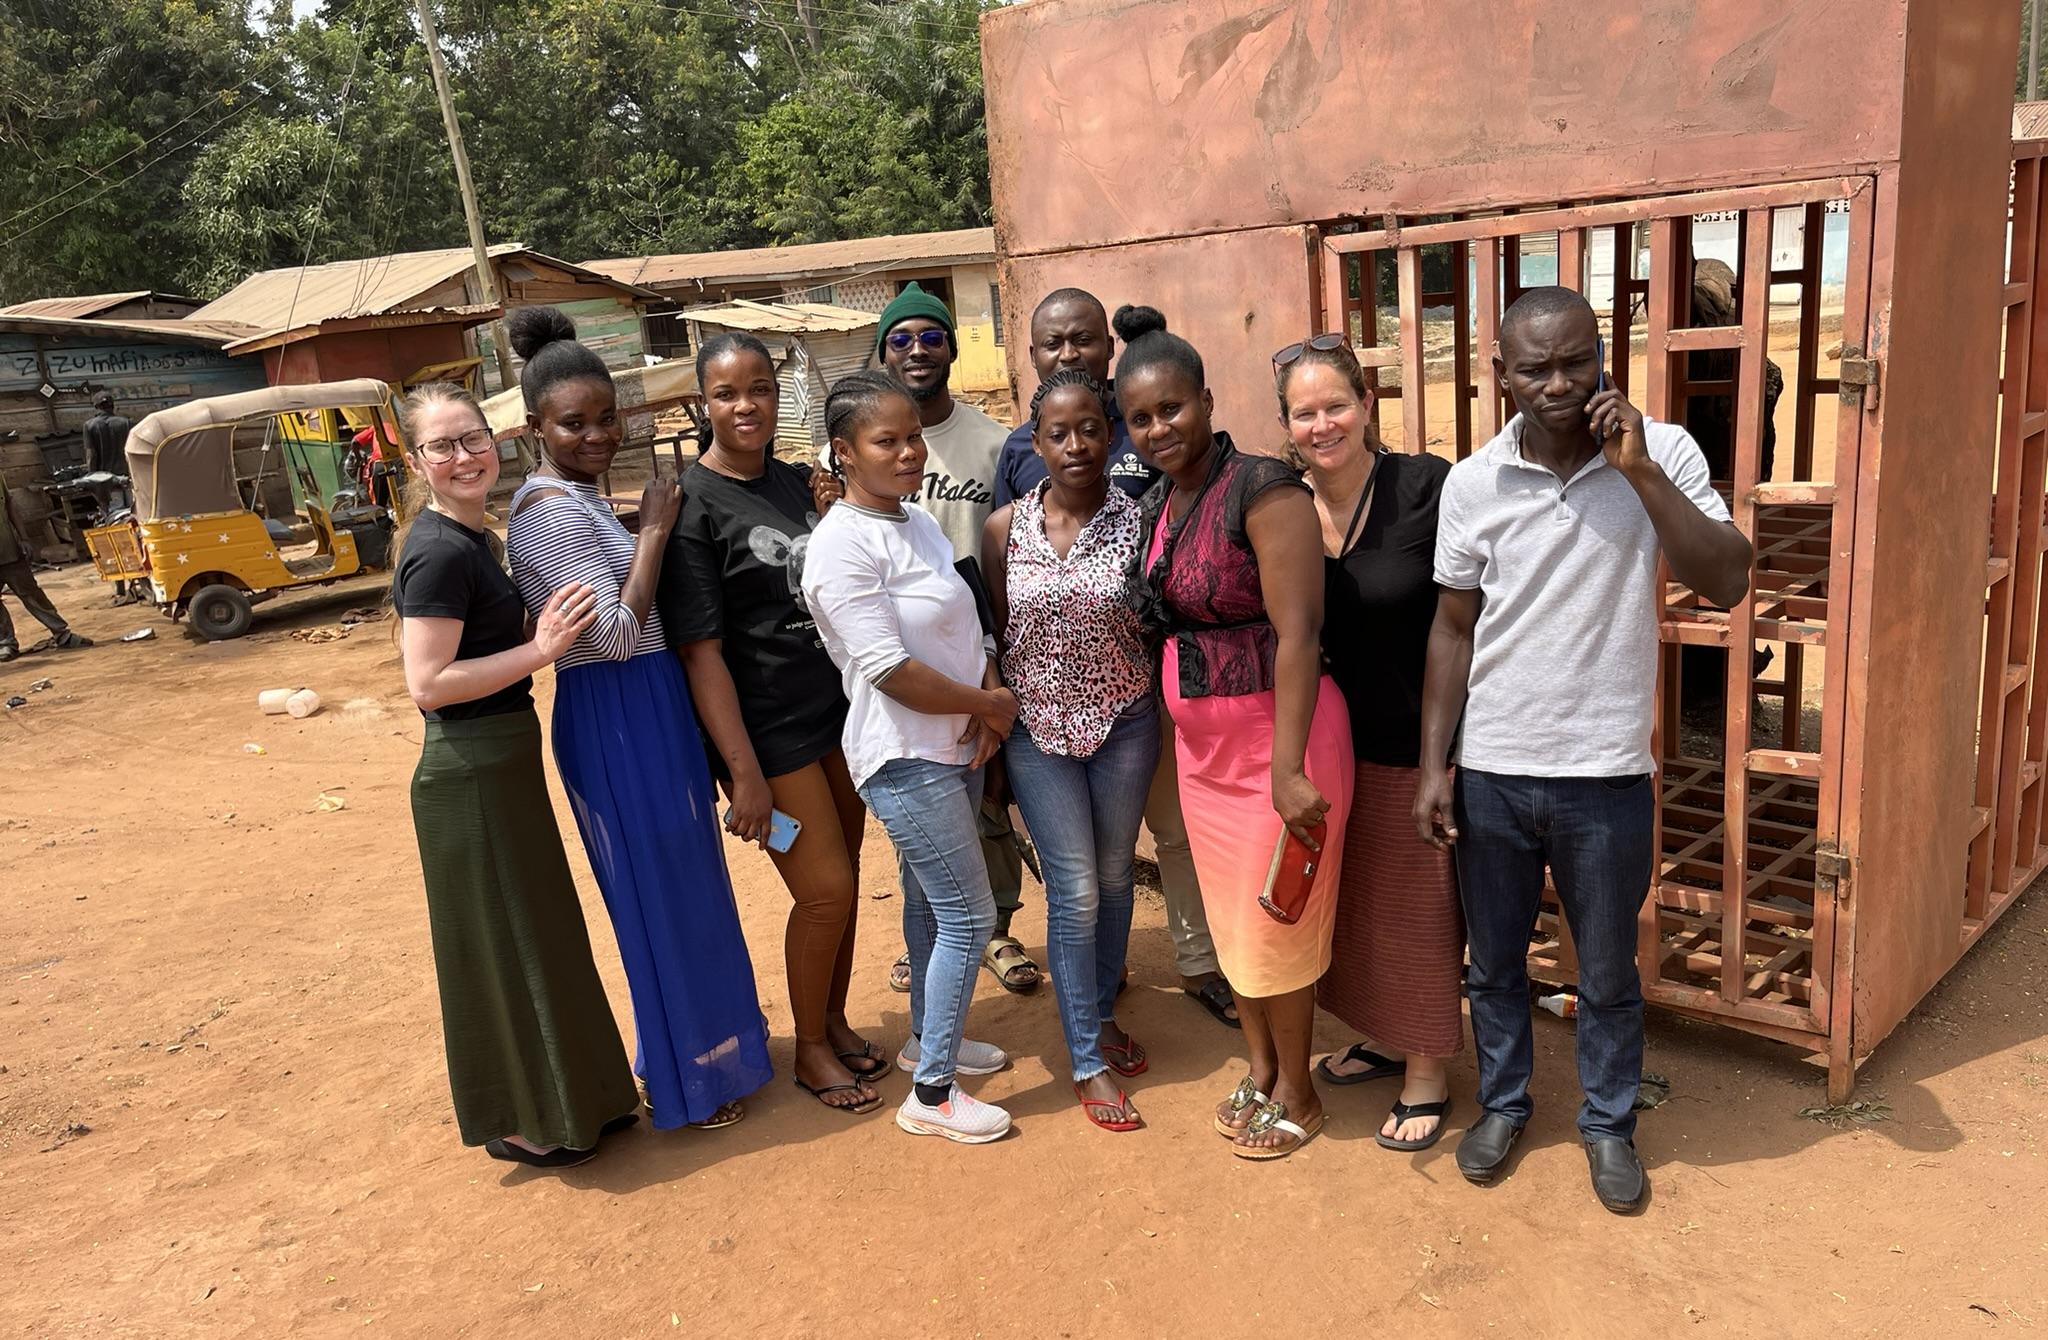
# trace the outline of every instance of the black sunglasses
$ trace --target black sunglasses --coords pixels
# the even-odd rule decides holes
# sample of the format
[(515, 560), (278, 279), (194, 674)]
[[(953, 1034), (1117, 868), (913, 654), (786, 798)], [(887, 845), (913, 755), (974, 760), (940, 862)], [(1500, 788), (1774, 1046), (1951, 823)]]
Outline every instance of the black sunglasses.
[(909, 349), (914, 341), (931, 350), (943, 349), (949, 339), (944, 329), (932, 328), (915, 333), (900, 331), (891, 332), (886, 337), (886, 342), (890, 348), (900, 351)]
[(1308, 351), (1329, 352), (1345, 346), (1346, 338), (1343, 334), (1331, 332), (1316, 335), (1306, 340), (1290, 344), (1277, 351), (1272, 357), (1273, 366), (1277, 369), (1285, 367), (1298, 360)]

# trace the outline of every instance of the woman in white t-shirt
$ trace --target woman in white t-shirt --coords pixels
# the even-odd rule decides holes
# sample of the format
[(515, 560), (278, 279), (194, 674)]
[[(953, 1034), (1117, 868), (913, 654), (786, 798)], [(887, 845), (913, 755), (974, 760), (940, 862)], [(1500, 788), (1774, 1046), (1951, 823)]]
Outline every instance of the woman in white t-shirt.
[(896, 1119), (903, 1129), (974, 1144), (994, 1140), (1009, 1130), (1007, 1112), (969, 1097), (955, 1082), (958, 1074), (988, 1074), (1009, 1064), (1000, 1048), (962, 1039), (980, 954), (995, 926), (995, 910), (978, 834), (983, 766), (1009, 732), (1019, 709), (1015, 696), (1001, 685), (973, 592), (954, 567), (953, 546), (927, 510), (907, 500), (922, 490), (926, 451), (917, 410), (901, 384), (879, 372), (861, 372), (835, 383), (825, 405), (833, 468), (844, 480), (844, 494), (813, 531), (801, 587), (849, 699), (842, 751), (861, 798), (887, 829), (904, 868), (904, 931), (912, 962), (911, 1038), (897, 1060), (915, 1082)]

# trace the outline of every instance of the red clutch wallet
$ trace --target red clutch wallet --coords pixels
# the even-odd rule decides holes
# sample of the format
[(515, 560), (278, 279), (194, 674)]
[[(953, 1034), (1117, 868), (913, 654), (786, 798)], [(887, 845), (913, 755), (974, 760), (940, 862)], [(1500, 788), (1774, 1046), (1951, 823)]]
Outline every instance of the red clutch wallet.
[[(1296, 924), (1306, 905), (1318, 870), (1321, 851), (1313, 850), (1283, 824), (1259, 904), (1270, 916), (1284, 924)], [(1318, 825), (1313, 834), (1319, 847), (1326, 839), (1327, 825)]]

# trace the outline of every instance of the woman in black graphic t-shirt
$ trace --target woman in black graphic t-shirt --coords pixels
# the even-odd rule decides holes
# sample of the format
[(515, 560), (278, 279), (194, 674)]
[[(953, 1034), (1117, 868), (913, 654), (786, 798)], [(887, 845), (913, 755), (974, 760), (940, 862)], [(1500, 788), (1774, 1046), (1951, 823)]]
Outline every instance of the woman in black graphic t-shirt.
[[(773, 458), (779, 388), (769, 351), (751, 335), (730, 332), (705, 341), (696, 364), (713, 439), (682, 480), (686, 499), (669, 545), (657, 599), (667, 637), (682, 657), (695, 703), (731, 802), (727, 830), (768, 850), (794, 900), (786, 931), (785, 962), (797, 1038), (795, 1081), (830, 1107), (861, 1113), (880, 1105), (873, 1085), (888, 1069), (887, 1054), (851, 1029), (845, 1011), (856, 931), (858, 868), (865, 815), (839, 746), (848, 703), (801, 594), (801, 567), (817, 515), (810, 471)], [(799, 821), (800, 832), (786, 853), (767, 846), (776, 809)]]

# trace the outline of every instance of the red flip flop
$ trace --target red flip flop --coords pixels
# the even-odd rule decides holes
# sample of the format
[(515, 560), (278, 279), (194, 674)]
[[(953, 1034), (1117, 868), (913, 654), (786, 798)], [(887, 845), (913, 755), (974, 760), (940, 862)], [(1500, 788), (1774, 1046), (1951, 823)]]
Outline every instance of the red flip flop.
[[(1090, 1098), (1085, 1095), (1078, 1083), (1073, 1087), (1088, 1120), (1102, 1129), (1114, 1132), (1127, 1132), (1142, 1129), (1144, 1122), (1131, 1107), (1127, 1096), (1121, 1089), (1115, 1102)], [(1097, 1115), (1098, 1108), (1105, 1113), (1127, 1113), (1120, 1117)]]
[(1099, 1049), (1107, 1065), (1118, 1074), (1128, 1078), (1145, 1073), (1149, 1067), (1147, 1055), (1141, 1044), (1127, 1034), (1125, 1044), (1119, 1047), (1106, 1043), (1099, 1044)]

